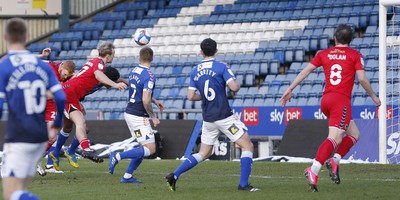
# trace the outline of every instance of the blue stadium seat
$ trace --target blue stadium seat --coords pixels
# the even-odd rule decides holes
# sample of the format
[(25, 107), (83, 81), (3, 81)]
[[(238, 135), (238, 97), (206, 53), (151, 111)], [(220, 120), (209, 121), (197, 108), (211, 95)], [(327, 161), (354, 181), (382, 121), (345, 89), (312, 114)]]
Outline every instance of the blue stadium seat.
[(269, 67), (271, 75), (272, 74), (277, 74), (279, 73), (279, 69), (280, 65), (278, 60), (271, 60), (269, 63)]
[(260, 63), (260, 75), (267, 75), (269, 72), (269, 66), (268, 61), (264, 60)]
[(301, 46), (299, 46), (295, 48), (294, 59), (295, 62), (300, 62), (304, 60), (305, 50), (305, 48)]
[(284, 58), (284, 62), (286, 63), (293, 62), (294, 55), (294, 51), (293, 47), (286, 47), (285, 49)]

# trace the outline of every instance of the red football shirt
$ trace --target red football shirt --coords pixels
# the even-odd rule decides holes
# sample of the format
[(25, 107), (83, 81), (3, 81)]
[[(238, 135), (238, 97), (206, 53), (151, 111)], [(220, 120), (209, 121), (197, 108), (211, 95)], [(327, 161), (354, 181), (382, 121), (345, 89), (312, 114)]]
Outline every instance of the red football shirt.
[(104, 70), (104, 63), (101, 58), (92, 58), (94, 59), (89, 60), (78, 73), (76, 77), (67, 82), (70, 86), (68, 87), (73, 88), (73, 89), (78, 98), (79, 99), (85, 96), (93, 89), (97, 86), (99, 82), (96, 78), (95, 75), (95, 71), (99, 70), (103, 72)]
[(351, 95), (354, 83), (355, 76), (356, 70), (364, 70), (364, 64), (362, 56), (359, 52), (351, 48), (347, 47), (334, 47), (320, 51), (310, 63), (317, 67), (322, 66), (324, 71), (326, 83), (325, 84), (324, 94), (332, 92), (339, 93), (343, 94), (351, 98)]

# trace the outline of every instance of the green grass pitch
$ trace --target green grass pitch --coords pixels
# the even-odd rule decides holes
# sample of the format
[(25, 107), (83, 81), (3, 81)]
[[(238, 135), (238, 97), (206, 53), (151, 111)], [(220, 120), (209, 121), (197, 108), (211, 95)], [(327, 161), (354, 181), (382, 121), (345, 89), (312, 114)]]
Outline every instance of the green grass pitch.
[(330, 181), (326, 167), (321, 172), (318, 187), (319, 193), (310, 193), (303, 172), (304, 168), (311, 164), (305, 163), (290, 163), (254, 162), (252, 174), (250, 181), (252, 185), (259, 187), (261, 191), (251, 193), (237, 190), (239, 178), (239, 162), (219, 161), (205, 161), (182, 175), (177, 183), (177, 189), (174, 193), (167, 186), (164, 176), (175, 169), (183, 161), (169, 160), (145, 160), (135, 173), (136, 178), (144, 182), (140, 184), (123, 184), (119, 182), (129, 162), (125, 160), (117, 165), (114, 175), (108, 174), (108, 160), (100, 164), (93, 163), (83, 159), (79, 159), (80, 169), (73, 169), (64, 158), (60, 164), (64, 174), (49, 174), (45, 177), (35, 176), (28, 189), (45, 200), (71, 200), (75, 199), (98, 200), (151, 199), (159, 200), (170, 199), (176, 200), (219, 199), (252, 199), (325, 199), (400, 199), (400, 165), (354, 164), (343, 164), (340, 169), (342, 184), (336, 185)]

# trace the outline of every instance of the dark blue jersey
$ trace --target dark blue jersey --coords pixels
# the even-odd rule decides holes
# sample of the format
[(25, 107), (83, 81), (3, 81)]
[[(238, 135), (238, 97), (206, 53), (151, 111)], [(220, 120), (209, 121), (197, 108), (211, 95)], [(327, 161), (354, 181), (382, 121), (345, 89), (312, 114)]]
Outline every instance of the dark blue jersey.
[(153, 90), (156, 82), (156, 78), (149, 68), (140, 65), (129, 72), (129, 101), (126, 108), (125, 112), (132, 115), (144, 117), (150, 117), (144, 107), (142, 99), (143, 97), (143, 91), (149, 91), (153, 94)]
[[(65, 105), (65, 96), (55, 74), (48, 64), (39, 59), (34, 55), (27, 51), (16, 51), (14, 52), (9, 52), (5, 58), (0, 63), (0, 105), (2, 106), (5, 99), (7, 99), (9, 114), (7, 125), (7, 132), (5, 142), (14, 142), (37, 143), (48, 141), (47, 128), (45, 121), (46, 93), (47, 89), (53, 92), (57, 107), (58, 113), (62, 113)], [(60, 114), (53, 123), (60, 128), (62, 119)], [(3, 111), (1, 106), (0, 111)]]
[(201, 96), (202, 102), (203, 120), (207, 122), (212, 122), (227, 118), (233, 114), (232, 110), (229, 105), (226, 95), (226, 84), (230, 81), (235, 80), (235, 77), (233, 73), (226, 64), (215, 60), (216, 59), (208, 59), (210, 60), (205, 60), (192, 69), (190, 79), (189, 89), (194, 90), (198, 90)]

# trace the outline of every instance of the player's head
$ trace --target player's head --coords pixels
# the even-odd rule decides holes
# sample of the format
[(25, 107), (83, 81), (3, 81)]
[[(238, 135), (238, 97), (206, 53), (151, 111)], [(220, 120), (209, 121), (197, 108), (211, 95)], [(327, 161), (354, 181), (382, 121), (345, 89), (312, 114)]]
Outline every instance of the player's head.
[(98, 49), (99, 56), (104, 59), (106, 63), (111, 63), (113, 59), (115, 52), (115, 48), (113, 44), (109, 42), (105, 42), (100, 44), (99, 44), (97, 49)]
[(105, 67), (104, 70), (104, 74), (111, 80), (115, 82), (120, 78), (120, 74), (118, 70), (116, 68), (112, 67)]
[(334, 36), (335, 40), (335, 43), (338, 44), (349, 45), (353, 38), (353, 30), (351, 26), (345, 24), (341, 24), (336, 28)]
[(67, 80), (72, 77), (76, 68), (76, 66), (74, 62), (70, 60), (66, 60), (68, 61), (64, 61), (59, 68), (59, 70), (60, 76), (63, 81)]
[(151, 63), (153, 61), (153, 57), (154, 53), (152, 49), (149, 47), (144, 47), (140, 50), (139, 55), (139, 59), (140, 63)]
[(25, 44), (27, 39), (27, 28), (26, 24), (24, 20), (20, 18), (12, 18), (7, 22), (5, 34), (5, 40), (8, 41), (9, 44)]
[(213, 57), (217, 52), (217, 45), (216, 41), (210, 38), (207, 38), (202, 41), (200, 45), (201, 49), (201, 54), (205, 57)]

